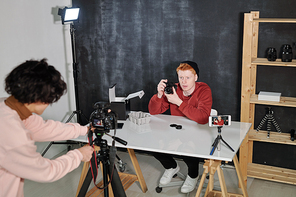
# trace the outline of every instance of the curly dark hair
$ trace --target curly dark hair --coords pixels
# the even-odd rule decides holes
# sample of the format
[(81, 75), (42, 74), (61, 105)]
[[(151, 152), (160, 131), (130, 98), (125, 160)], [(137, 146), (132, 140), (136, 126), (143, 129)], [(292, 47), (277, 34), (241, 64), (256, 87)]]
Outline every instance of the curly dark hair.
[(66, 93), (67, 87), (66, 83), (64, 82), (60, 73), (52, 66), (47, 64), (47, 59), (43, 59), (39, 61), (29, 60), (21, 64), (12, 70), (7, 76), (5, 80), (5, 91), (9, 94), (15, 97), (19, 102), (24, 103), (31, 103), (40, 102), (50, 104), (58, 101), (62, 95)]

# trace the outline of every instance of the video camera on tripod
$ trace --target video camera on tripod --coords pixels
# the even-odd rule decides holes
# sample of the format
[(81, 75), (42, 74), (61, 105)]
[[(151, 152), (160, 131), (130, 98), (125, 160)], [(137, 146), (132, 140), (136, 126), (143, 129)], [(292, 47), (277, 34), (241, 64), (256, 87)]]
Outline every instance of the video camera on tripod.
[[(94, 152), (92, 158), (90, 162), (91, 166), (89, 169), (82, 186), (79, 192), (78, 197), (83, 197), (85, 196), (89, 186), (92, 178), (93, 178), (94, 183), (98, 189), (104, 189), (104, 197), (109, 197), (108, 186), (110, 182), (113, 192), (114, 196), (122, 197), (126, 197), (126, 195), (119, 176), (116, 168), (114, 162), (116, 156), (116, 152), (115, 141), (116, 141), (126, 146), (127, 142), (115, 136), (117, 127), (117, 117), (116, 113), (111, 111), (109, 103), (105, 102), (98, 102), (93, 105), (95, 109), (91, 114), (89, 119), (91, 127), (95, 128), (92, 133), (91, 128), (88, 133), (89, 145), (92, 146), (96, 145), (100, 147), (99, 153)], [(98, 171), (98, 167), (101, 161), (102, 165), (103, 175), (103, 187), (99, 187), (95, 184)], [(107, 140), (101, 138), (105, 134), (113, 138), (112, 145), (109, 149), (108, 145)], [(108, 134), (112, 128), (114, 131), (114, 137)], [(93, 140), (93, 133), (97, 136)], [(108, 179), (110, 180), (108, 183)]]
[(233, 152), (234, 152), (233, 148), (223, 139), (221, 134), (223, 125), (224, 126), (230, 126), (231, 124), (231, 116), (229, 115), (218, 115), (214, 116), (209, 116), (209, 126), (212, 127), (217, 127), (218, 129), (218, 134), (212, 145), (212, 149), (210, 153), (210, 155), (213, 155), (216, 148), (219, 152), (221, 149), (221, 141)]
[(117, 115), (116, 113), (111, 111), (110, 106), (110, 104), (105, 102), (98, 102), (94, 104), (95, 112), (94, 110), (90, 116), (90, 122), (91, 124), (96, 130), (108, 132), (111, 130), (109, 129), (116, 129), (117, 127)]

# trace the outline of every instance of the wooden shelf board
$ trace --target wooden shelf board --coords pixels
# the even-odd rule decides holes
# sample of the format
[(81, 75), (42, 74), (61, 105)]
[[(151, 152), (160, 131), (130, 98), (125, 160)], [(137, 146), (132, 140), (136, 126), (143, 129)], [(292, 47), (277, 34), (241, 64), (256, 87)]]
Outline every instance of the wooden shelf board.
[(279, 102), (272, 101), (258, 100), (258, 95), (256, 94), (252, 94), (254, 95), (251, 95), (250, 99), (250, 103), (266, 105), (284, 106), (287, 107), (296, 107), (296, 98), (294, 97), (282, 97), (281, 95), (280, 100)]
[(292, 18), (260, 18), (256, 19), (253, 19), (254, 22), (261, 22), (276, 23), (296, 23), (296, 19)]
[(290, 184), (296, 185), (296, 170), (294, 170), (265, 165), (252, 163), (249, 163), (247, 173), (249, 177), (257, 178), (266, 180), (273, 181)]
[(282, 62), (281, 59), (276, 59), (276, 61), (268, 61), (267, 58), (255, 58), (254, 60), (253, 58), (251, 64), (255, 65), (259, 65), (276, 66), (292, 67), (296, 67), (296, 60), (294, 59), (292, 59), (292, 62)]
[[(210, 192), (209, 193), (207, 196), (208, 197), (223, 197), (222, 192), (220, 191), (216, 191), (214, 190)], [(228, 193), (228, 197), (243, 197), (243, 195), (242, 194), (238, 194)]]
[(267, 131), (259, 130), (258, 132), (255, 130), (250, 130), (248, 136), (249, 140), (254, 141), (267, 142), (271, 143), (275, 143), (291, 145), (296, 145), (296, 141), (291, 141), (290, 138), (290, 134), (288, 133), (282, 133), (274, 132), (270, 132), (270, 138), (267, 138)]

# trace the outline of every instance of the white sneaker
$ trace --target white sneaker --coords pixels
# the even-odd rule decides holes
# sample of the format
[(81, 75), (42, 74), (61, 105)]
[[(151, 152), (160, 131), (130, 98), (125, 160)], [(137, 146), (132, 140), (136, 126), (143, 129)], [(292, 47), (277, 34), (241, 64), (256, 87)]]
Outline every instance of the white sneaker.
[(187, 175), (185, 182), (184, 182), (182, 187), (181, 188), (181, 192), (184, 193), (188, 193), (192, 191), (193, 191), (196, 186), (199, 176), (193, 179), (189, 176)]
[(163, 175), (160, 180), (160, 184), (165, 185), (171, 182), (172, 177), (180, 170), (180, 168), (177, 164), (177, 167), (175, 168), (166, 169)]

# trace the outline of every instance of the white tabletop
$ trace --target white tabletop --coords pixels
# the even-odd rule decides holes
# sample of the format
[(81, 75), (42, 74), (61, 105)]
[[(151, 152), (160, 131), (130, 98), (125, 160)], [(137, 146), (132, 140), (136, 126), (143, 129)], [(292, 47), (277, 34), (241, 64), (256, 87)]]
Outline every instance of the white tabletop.
[[(185, 117), (166, 115), (159, 114), (161, 115), (152, 115), (150, 123), (143, 125), (136, 125), (128, 120), (124, 121), (118, 121), (124, 123), (123, 129), (117, 129), (116, 136), (128, 142), (126, 146), (116, 142), (116, 147), (120, 147), (147, 151), (167, 153), (178, 155), (198, 157), (208, 159), (213, 159), (227, 161), (232, 161), (242, 142), (251, 127), (251, 123), (245, 123), (232, 121), (231, 126), (223, 126), (221, 134), (223, 138), (236, 152), (233, 152), (221, 141), (221, 150), (219, 151), (216, 149), (213, 155), (210, 155), (213, 143), (218, 134), (218, 130), (217, 127), (209, 127), (208, 124), (204, 125), (199, 124)], [(77, 141), (87, 142), (87, 136), (80, 136), (80, 137), (73, 140)], [(174, 127), (170, 127), (170, 124), (175, 124), (182, 125), (182, 129), (179, 130)], [(108, 140), (108, 144), (111, 144), (112, 139), (108, 136), (104, 135), (104, 139)], [(114, 132), (113, 130), (109, 134), (113, 136)]]

